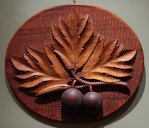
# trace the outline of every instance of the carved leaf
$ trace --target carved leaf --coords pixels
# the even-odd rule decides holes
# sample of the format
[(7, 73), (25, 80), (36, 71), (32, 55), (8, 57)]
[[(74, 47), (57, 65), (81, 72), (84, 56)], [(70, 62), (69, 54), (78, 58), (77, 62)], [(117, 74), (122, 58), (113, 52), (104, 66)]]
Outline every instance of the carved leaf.
[(68, 16), (67, 20), (65, 23), (63, 19), (59, 18), (58, 25), (52, 25), (52, 32), (53, 38), (51, 43), (53, 48), (55, 49), (55, 51), (60, 57), (68, 68), (74, 69), (76, 70), (84, 65), (88, 58), (92, 53), (98, 41), (99, 35), (97, 35), (93, 34), (93, 24), (91, 20), (91, 19), (88, 18), (88, 14), (87, 16), (79, 16), (76, 12), (74, 9)]
[[(11, 61), (15, 68), (18, 70), (22, 71), (22, 74), (15, 75), (16, 78), (21, 79), (26, 81), (24, 82), (23, 82), (18, 86), (20, 87), (29, 88), (34, 87), (44, 82), (50, 82), (52, 83), (45, 86), (52, 89), (48, 90), (45, 89), (43, 88), (40, 89), (40, 93), (43, 93), (43, 90), (46, 90), (45, 92), (51, 91), (57, 89), (59, 89), (63, 84), (62, 88), (65, 84), (66, 85), (70, 78), (68, 73), (65, 70), (57, 58), (55, 54), (50, 47), (46, 45), (45, 47), (45, 51), (46, 55), (43, 54), (43, 53), (31, 48), (27, 47), (27, 53), (24, 54), (24, 59), (17, 57), (11, 57)], [(60, 86), (58, 86), (58, 85), (53, 88), (52, 86), (57, 84), (58, 82)]]
[(92, 54), (89, 58), (87, 62), (84, 66), (82, 70), (82, 76), (87, 79), (94, 79), (106, 82), (116, 82), (120, 81), (120, 78), (126, 77), (131, 75), (129, 70), (127, 69), (133, 69), (133, 67), (129, 64), (127, 64), (125, 63), (131, 60), (132, 60), (136, 53), (136, 51), (134, 50), (127, 51), (123, 54), (121, 54), (122, 52), (123, 46), (118, 44), (118, 41), (114, 41), (107, 43), (107, 44), (104, 48), (103, 45), (104, 41), (102, 40), (100, 40), (97, 45)]

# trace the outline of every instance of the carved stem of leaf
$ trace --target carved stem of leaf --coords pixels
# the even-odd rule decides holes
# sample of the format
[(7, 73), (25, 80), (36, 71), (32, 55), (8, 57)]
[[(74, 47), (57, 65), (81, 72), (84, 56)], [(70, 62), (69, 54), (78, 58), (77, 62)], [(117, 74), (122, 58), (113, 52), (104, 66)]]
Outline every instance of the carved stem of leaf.
[[(80, 87), (81, 88), (88, 86), (94, 86), (99, 85), (97, 86), (102, 85), (119, 85), (125, 87), (129, 88), (128, 87), (128, 86), (126, 82), (92, 82), (84, 80), (78, 77), (72, 69), (71, 72), (72, 75), (76, 80), (77, 81), (85, 85), (81, 86)], [(78, 87), (79, 89), (79, 85)]]

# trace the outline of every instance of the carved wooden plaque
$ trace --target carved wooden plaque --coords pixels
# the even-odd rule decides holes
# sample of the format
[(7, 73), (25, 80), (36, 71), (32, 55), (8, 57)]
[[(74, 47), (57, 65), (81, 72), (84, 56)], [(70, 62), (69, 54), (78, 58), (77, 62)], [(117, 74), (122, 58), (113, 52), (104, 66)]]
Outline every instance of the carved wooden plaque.
[[(45, 10), (32, 17), (19, 28), (11, 40), (7, 50), (6, 59), (6, 73), (8, 80), (10, 86), (15, 95), (23, 105), (27, 107), (28, 109), (41, 116), (51, 120), (64, 121), (78, 121), (97, 120), (110, 115), (124, 106), (130, 99), (138, 89), (142, 77), (144, 66), (144, 61), (142, 48), (138, 39), (134, 32), (131, 29), (125, 22), (115, 15), (108, 11), (100, 8), (82, 5), (66, 5), (64, 6), (60, 6)], [(68, 88), (76, 88), (82, 91), (83, 94), (89, 91), (95, 91), (101, 95), (103, 99), (102, 112), (96, 115), (91, 115), (87, 114), (82, 110), (76, 115), (68, 115), (63, 112), (61, 101), (61, 96), (64, 90), (70, 89)]]

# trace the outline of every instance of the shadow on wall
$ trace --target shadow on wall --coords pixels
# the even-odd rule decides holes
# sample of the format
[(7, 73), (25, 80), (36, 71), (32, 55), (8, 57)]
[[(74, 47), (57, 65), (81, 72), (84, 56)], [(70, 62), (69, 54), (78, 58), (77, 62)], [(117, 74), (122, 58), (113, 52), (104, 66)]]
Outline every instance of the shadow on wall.
[(143, 94), (145, 88), (146, 78), (146, 71), (144, 68), (144, 72), (141, 83), (140, 84), (139, 88), (135, 95), (129, 100), (129, 102), (119, 110), (111, 115), (112, 116), (109, 116), (99, 121), (92, 122), (88, 123), (89, 122), (85, 123), (67, 123), (63, 122), (62, 124), (62, 122), (52, 121), (49, 120), (38, 116), (23, 105), (20, 104), (20, 103), (15, 97), (12, 91), (9, 86), (6, 76), (5, 74), (5, 79), (7, 86), (8, 89), (11, 96), (19, 107), (25, 112), (35, 119), (41, 122), (54, 127), (61, 128), (71, 128), (69, 127), (74, 128), (104, 128), (104, 126), (112, 123), (117, 121), (121, 119), (134, 109), (136, 105), (137, 105), (141, 98)]

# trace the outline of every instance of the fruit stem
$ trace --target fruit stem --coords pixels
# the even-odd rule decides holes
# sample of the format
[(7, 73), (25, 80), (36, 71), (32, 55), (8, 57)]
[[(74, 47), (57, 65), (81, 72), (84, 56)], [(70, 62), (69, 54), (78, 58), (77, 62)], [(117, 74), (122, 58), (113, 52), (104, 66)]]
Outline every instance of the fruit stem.
[(91, 93), (93, 91), (92, 86), (93, 85), (89, 85), (89, 89)]
[(72, 88), (76, 88), (75, 87), (76, 80), (74, 79), (72, 83)]
[[(90, 86), (99, 85), (97, 86), (102, 85), (121, 85), (121, 86), (129, 88), (127, 83), (125, 82), (92, 82), (84, 80), (80, 78), (75, 74), (74, 70), (71, 70), (71, 72), (72, 76), (76, 79), (75, 80), (83, 84), (83, 87)], [(77, 87), (79, 87), (78, 85)]]

